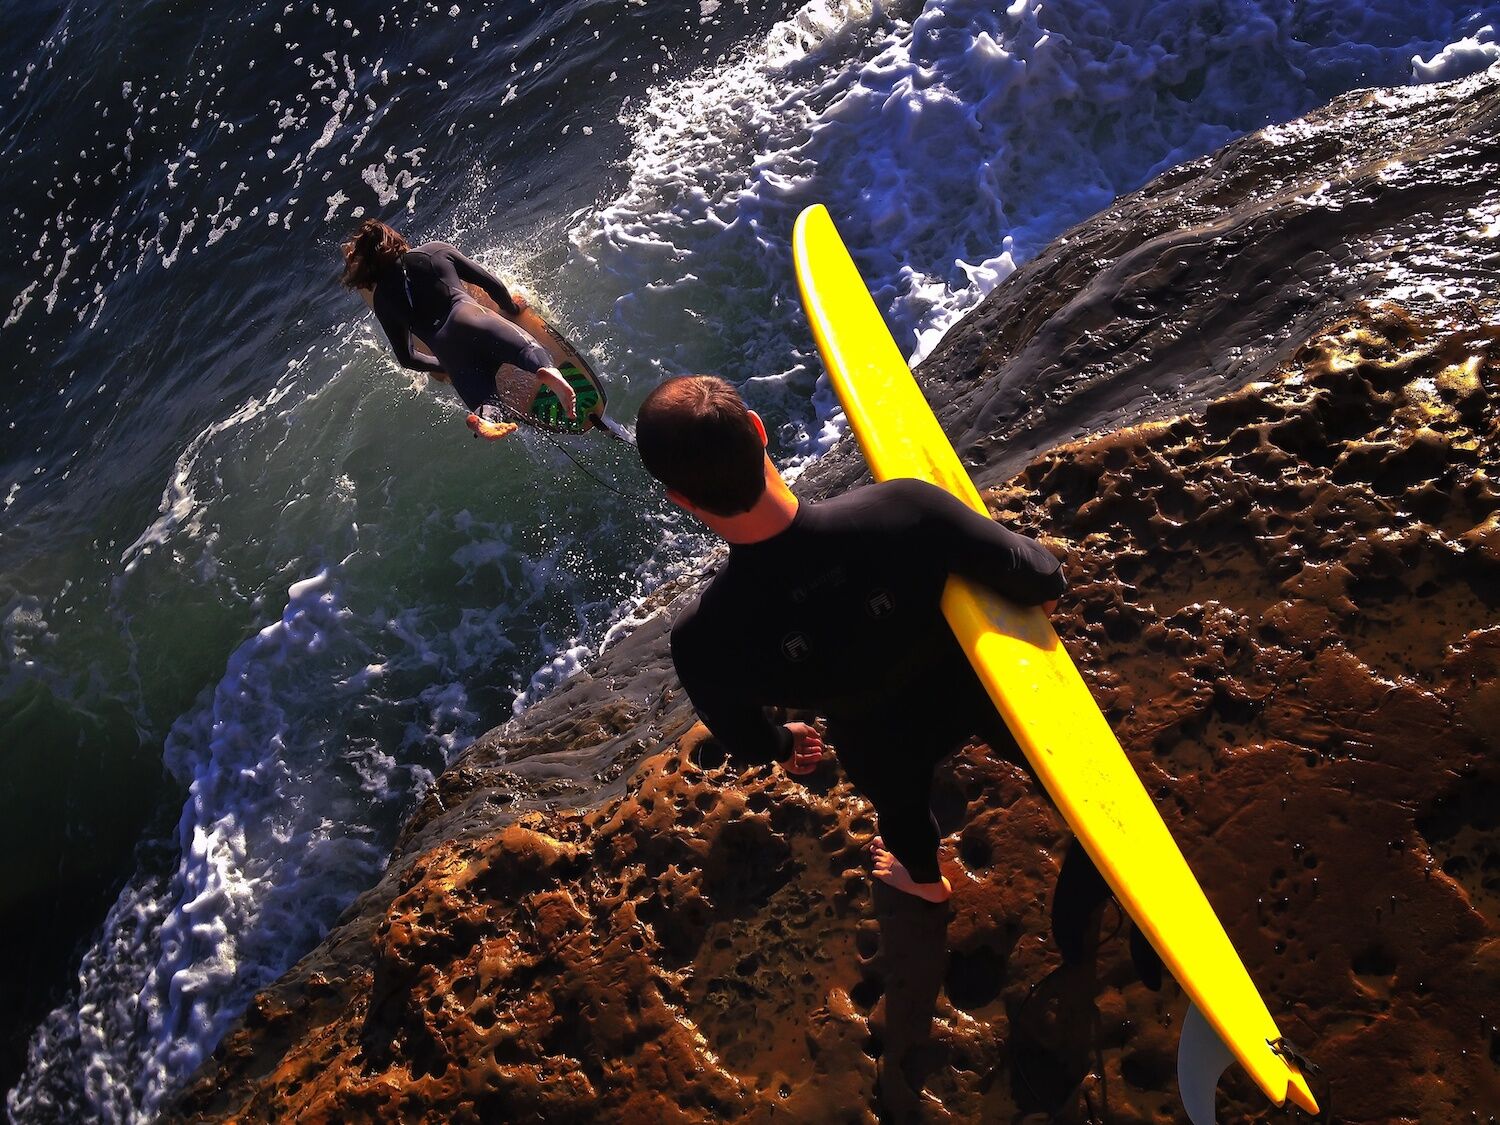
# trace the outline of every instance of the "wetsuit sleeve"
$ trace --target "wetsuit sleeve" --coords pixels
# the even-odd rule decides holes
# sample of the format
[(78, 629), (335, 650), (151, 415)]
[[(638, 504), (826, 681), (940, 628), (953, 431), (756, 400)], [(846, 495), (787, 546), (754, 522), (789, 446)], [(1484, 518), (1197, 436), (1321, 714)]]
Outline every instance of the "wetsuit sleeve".
[(671, 645), (672, 657), (681, 683), (700, 718), (738, 763), (759, 765), (786, 761), (792, 753), (792, 735), (785, 727), (772, 723), (761, 706), (742, 692), (736, 677), (717, 668), (694, 638), (692, 630), (679, 628), (673, 630)]
[(392, 310), (387, 303), (379, 300), (378, 295), (373, 308), (398, 362), (406, 369), (427, 372), (440, 372), (444, 370), (441, 365), (419, 357), (411, 350), (409, 326), (405, 318)]
[(509, 290), (502, 281), (483, 267), (454, 248), (449, 248), (451, 260), (458, 275), (463, 281), (477, 285), (503, 310), (512, 315), (517, 315), (520, 310)]
[(973, 580), (1003, 597), (1025, 605), (1040, 605), (1058, 598), (1067, 586), (1060, 561), (1037, 541), (1009, 530), (986, 516), (982, 516), (943, 489), (912, 481), (911, 500), (919, 505), (922, 540), (944, 560), (949, 571)]

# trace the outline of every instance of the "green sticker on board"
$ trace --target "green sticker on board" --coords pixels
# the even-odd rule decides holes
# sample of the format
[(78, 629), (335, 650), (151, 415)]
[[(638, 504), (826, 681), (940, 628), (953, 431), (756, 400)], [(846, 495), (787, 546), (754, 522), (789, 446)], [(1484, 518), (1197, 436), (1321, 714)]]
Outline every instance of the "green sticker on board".
[(534, 420), (549, 429), (572, 433), (581, 433), (588, 427), (590, 415), (597, 413), (603, 398), (596, 384), (573, 364), (564, 364), (558, 369), (576, 393), (576, 417), (568, 417), (555, 393), (545, 386), (539, 389), (528, 412)]

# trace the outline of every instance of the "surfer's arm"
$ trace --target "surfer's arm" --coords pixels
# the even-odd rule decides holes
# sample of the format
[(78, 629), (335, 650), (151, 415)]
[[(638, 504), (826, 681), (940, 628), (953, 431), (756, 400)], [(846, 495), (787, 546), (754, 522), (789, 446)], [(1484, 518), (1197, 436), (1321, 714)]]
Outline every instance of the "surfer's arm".
[(424, 363), (430, 363), (435, 366), (425, 372), (429, 377), (445, 384), (451, 384), (451, 378), (431, 353), (427, 351), (418, 343), (414, 337), (409, 337), (409, 344), (411, 352), (414, 358)]
[(396, 316), (387, 309), (383, 309), (377, 295), (374, 312), (397, 360), (404, 368), (443, 376), (446, 380), (446, 372), (435, 358), (426, 358), (428, 354), (412, 348), (410, 328), (403, 319)]
[(465, 281), (479, 286), (496, 304), (502, 310), (511, 315), (518, 315), (524, 306), (500, 279), (483, 267), (454, 248), (451, 252), (453, 265), (460, 278)]
[(699, 717), (737, 762), (743, 765), (760, 765), (774, 762), (785, 763), (792, 757), (795, 743), (793, 731), (771, 722), (764, 708), (746, 697), (738, 688), (738, 681), (732, 674), (726, 675), (700, 653), (691, 638), (674, 629), (671, 645), (673, 660), (681, 683)]
[(945, 559), (950, 571), (973, 580), (1008, 599), (1024, 605), (1045, 605), (1055, 601), (1067, 587), (1060, 561), (1036, 540), (1010, 531), (993, 520), (978, 513), (946, 491), (926, 485), (912, 497), (922, 508), (923, 539)]

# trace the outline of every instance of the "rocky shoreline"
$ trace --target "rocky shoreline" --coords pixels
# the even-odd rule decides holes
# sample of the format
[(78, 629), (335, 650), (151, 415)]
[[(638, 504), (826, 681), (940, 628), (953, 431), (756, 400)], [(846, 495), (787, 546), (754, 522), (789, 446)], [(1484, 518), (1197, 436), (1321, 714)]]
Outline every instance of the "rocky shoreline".
[[(1483, 76), (1446, 86), (1357, 93), (1172, 172), (1066, 235), (971, 312), (918, 373), (997, 516), (1065, 551), (1072, 584), (1057, 625), (1286, 1033), (1323, 1065), (1320, 1081), (1339, 1121), (1481, 1120), (1499, 1102), (1500, 918), (1500, 754), (1500, 417), (1497, 413), (1500, 81)], [(665, 633), (691, 582), (661, 588), (588, 671), (463, 754), (412, 814), (383, 879), (352, 906), (321, 945), (260, 996), (166, 1116), (175, 1120), (597, 1121), (1174, 1120), (1179, 990), (1143, 988), (1107, 910), (1095, 970), (1061, 973), (1045, 917), (1066, 828), (1024, 772), (970, 745), (943, 769), (938, 807), (954, 900), (935, 910), (871, 888), (864, 855), (872, 818), (831, 767), (806, 787), (770, 771), (735, 772), (696, 723), (670, 672)], [(859, 457), (846, 443), (803, 476), (798, 491), (825, 496), (861, 479)], [(1233, 1072), (1224, 1082), (1223, 1120), (1262, 1118), (1265, 1099)]]

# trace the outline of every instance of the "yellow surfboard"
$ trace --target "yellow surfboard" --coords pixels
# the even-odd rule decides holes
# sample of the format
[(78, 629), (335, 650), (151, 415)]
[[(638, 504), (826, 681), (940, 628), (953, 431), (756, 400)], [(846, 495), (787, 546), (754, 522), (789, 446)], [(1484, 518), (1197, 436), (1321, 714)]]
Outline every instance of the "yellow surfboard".
[[(1046, 789), (1122, 905), (1192, 1000), (1178, 1063), (1183, 1100), (1194, 1120), (1212, 1120), (1214, 1087), (1231, 1053), (1277, 1106), (1287, 1099), (1315, 1114), (1318, 1106), (1301, 1072), (1273, 1048), (1281, 1034), (1181, 852), (1045, 615), (1039, 609), (1018, 607), (956, 576), (945, 587), (942, 609), (989, 693)], [(985, 505), (920, 391), (823, 206), (805, 209), (794, 228), (794, 255), (802, 300), (824, 363), (875, 478), (914, 477), (939, 485), (984, 514)]]

